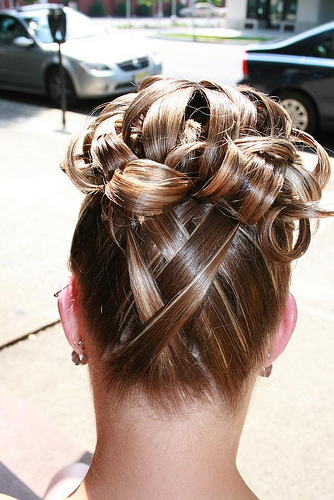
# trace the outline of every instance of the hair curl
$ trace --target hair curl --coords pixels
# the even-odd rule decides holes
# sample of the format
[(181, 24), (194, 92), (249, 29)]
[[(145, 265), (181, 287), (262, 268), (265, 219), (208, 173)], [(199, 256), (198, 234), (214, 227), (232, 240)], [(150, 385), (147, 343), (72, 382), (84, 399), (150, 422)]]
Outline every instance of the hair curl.
[[(323, 148), (309, 135), (294, 129), (289, 116), (281, 106), (263, 94), (245, 86), (234, 88), (205, 81), (196, 83), (180, 80), (153, 77), (145, 80), (136, 93), (123, 96), (106, 105), (84, 135), (71, 143), (63, 168), (77, 187), (87, 194), (73, 238), (70, 265), (78, 279), (84, 318), (90, 331), (94, 333), (106, 379), (122, 397), (134, 392), (144, 395), (155, 406), (166, 409), (179, 407), (181, 401), (207, 400), (218, 396), (230, 409), (237, 406), (249, 375), (263, 362), (264, 354), (278, 325), (279, 317), (286, 300), (290, 277), (290, 262), (306, 252), (311, 237), (310, 220), (334, 214), (320, 209), (317, 204), (330, 174), (329, 160)], [(300, 144), (312, 147), (319, 156), (313, 172), (304, 169), (298, 150)]]

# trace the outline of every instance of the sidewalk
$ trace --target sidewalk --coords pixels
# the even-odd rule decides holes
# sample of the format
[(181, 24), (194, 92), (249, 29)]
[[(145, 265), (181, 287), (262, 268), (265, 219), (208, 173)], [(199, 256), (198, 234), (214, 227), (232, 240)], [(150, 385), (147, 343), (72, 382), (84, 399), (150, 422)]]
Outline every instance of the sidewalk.
[(66, 263), (73, 229), (82, 197), (72, 186), (59, 167), (65, 153), (67, 145), (72, 135), (83, 127), (86, 116), (68, 112), (66, 133), (61, 132), (61, 111), (17, 102), (0, 100), (0, 130), (2, 146), (1, 155), (1, 212), (7, 216), (1, 220), (1, 260), (2, 264), (1, 277), (6, 286), (1, 289), (0, 294), (2, 323), (1, 332), (1, 345), (23, 336), (57, 320), (58, 316), (54, 301), (53, 294), (66, 270)]
[[(0, 347), (15, 341), (58, 321), (58, 314), (53, 294), (66, 271), (66, 263), (71, 236), (80, 204), (81, 198), (58, 166), (63, 157), (71, 135), (82, 129), (86, 116), (68, 112), (66, 132), (61, 132), (61, 111), (22, 103), (0, 100), (0, 130), (2, 146), (1, 171), (1, 208), (3, 216), (1, 220), (1, 280), (3, 284), (0, 293), (2, 323), (0, 337)], [(51, 478), (62, 466), (86, 456), (86, 451), (93, 449), (94, 436), (89, 444), (76, 439), (75, 431), (68, 428), (68, 424), (71, 420), (70, 401), (86, 415), (90, 401), (88, 389), (75, 404), (75, 393), (69, 398), (67, 383), (74, 374), (65, 374), (66, 368), (61, 365), (71, 353), (62, 337), (61, 326), (57, 324), (40, 335), (30, 335), (28, 339), (0, 351), (0, 399), (1, 403), (0, 422), (1, 427), (0, 450), (0, 491), (24, 500), (41, 498)], [(87, 379), (87, 374), (82, 371), (83, 378), (75, 378), (77, 384)], [(65, 430), (58, 423), (62, 419), (68, 423)]]
[[(299, 305), (299, 321), (294, 337), (287, 351), (277, 363), (270, 379), (260, 381), (254, 397), (241, 444), (239, 458), (240, 470), (261, 500), (334, 500), (334, 429), (333, 412), (334, 404), (333, 363), (334, 341), (333, 331), (334, 319), (334, 230), (333, 221), (323, 221), (308, 253), (296, 266), (292, 287)], [(60, 111), (0, 100), (0, 132), (2, 141), (1, 198), (1, 277), (3, 285), (0, 298), (2, 322), (1, 331), (1, 346), (58, 320), (58, 316), (53, 293), (66, 269), (66, 260), (81, 197), (58, 168), (71, 134), (83, 127), (86, 116), (68, 112), (68, 134), (59, 132), (61, 120)], [(36, 500), (40, 498), (56, 469), (81, 458), (89, 461), (95, 440), (94, 419), (86, 367), (75, 367), (70, 360), (70, 351), (59, 323), (0, 351), (1, 408), (0, 421), (2, 430), (0, 440), (0, 491), (17, 497), (21, 500)], [(326, 204), (334, 207), (334, 180), (329, 185)], [(305, 154), (305, 162), (314, 162), (314, 155)]]

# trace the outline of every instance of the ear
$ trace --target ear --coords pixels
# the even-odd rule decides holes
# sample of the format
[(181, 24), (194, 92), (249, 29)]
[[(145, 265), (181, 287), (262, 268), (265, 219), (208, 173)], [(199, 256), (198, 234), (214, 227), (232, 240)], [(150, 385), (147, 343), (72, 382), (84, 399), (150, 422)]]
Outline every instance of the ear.
[(80, 340), (80, 330), (78, 318), (77, 307), (75, 303), (75, 277), (71, 274), (61, 283), (61, 292), (59, 292), (58, 301), (58, 309), (63, 328), (68, 341), (74, 350), (78, 353), (80, 350), (78, 344)]
[(290, 339), (295, 328), (296, 323), (297, 319), (297, 307), (295, 299), (293, 295), (289, 293), (283, 313), (281, 317), (280, 325), (275, 338), (273, 342), (270, 354), (270, 358), (267, 363), (268, 365), (272, 363), (276, 360), (285, 349)]

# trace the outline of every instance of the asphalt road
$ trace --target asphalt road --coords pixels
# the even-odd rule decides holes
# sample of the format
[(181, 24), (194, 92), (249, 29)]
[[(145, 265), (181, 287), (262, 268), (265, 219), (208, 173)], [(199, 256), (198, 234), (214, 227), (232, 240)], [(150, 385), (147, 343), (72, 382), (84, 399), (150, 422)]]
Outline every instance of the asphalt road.
[(219, 83), (224, 82), (234, 84), (242, 78), (242, 59), (245, 47), (238, 45), (203, 43), (194, 42), (156, 39), (154, 42), (154, 46), (157, 52), (161, 54), (163, 59), (163, 70), (166, 75), (178, 78), (184, 78), (194, 80), (208, 79)]
[[(150, 38), (153, 33), (149, 30), (121, 30), (135, 41), (139, 43), (143, 41), (158, 53), (161, 54), (163, 65), (163, 74), (167, 76), (196, 80), (207, 79), (218, 82), (226, 82), (234, 84), (242, 78), (242, 58), (244, 51), (244, 46), (228, 44), (219, 44), (169, 40)], [(86, 103), (88, 107), (92, 104), (90, 100)], [(31, 99), (25, 95), (25, 99)]]
[[(127, 30), (127, 34), (137, 40), (143, 40), (162, 56), (163, 66), (163, 75), (195, 80), (205, 79), (220, 83), (224, 82), (234, 85), (242, 78), (242, 60), (245, 46), (238, 44), (218, 44), (168, 40), (152, 38), (152, 30), (136, 29)], [(13, 103), (23, 103), (52, 108), (52, 104), (46, 97), (1, 90), (1, 97)], [(98, 99), (89, 99), (78, 103), (70, 110), (84, 114), (88, 114), (104, 100)], [(334, 157), (334, 134), (324, 131), (318, 131), (316, 138), (327, 148), (330, 155)]]

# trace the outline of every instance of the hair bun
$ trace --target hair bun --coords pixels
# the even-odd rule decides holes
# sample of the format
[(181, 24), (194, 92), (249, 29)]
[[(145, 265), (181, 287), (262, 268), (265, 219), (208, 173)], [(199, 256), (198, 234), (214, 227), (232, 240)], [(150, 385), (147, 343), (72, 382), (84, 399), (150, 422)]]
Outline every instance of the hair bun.
[[(225, 86), (220, 87), (208, 82), (195, 83), (151, 78), (140, 87), (139, 93), (117, 99), (106, 106), (100, 116), (93, 121), (82, 139), (74, 142), (68, 152), (64, 168), (78, 188), (87, 193), (100, 193), (111, 200), (109, 217), (113, 218), (113, 205), (120, 207), (126, 218), (164, 214), (183, 203), (188, 208), (187, 200), (193, 198), (193, 206), (204, 211), (216, 205), (221, 213), (242, 224), (255, 225), (259, 243), (270, 258), (276, 261), (292, 260), (305, 252), (310, 240), (310, 219), (328, 215), (318, 207), (322, 189), (329, 179), (330, 167), (328, 158), (322, 147), (309, 134), (293, 129), (291, 119), (280, 105), (254, 89), (243, 87), (238, 90)], [(299, 152), (302, 145), (313, 148), (319, 158), (316, 167), (309, 171), (303, 167)], [(295, 234), (288, 247), (280, 245), (281, 235), (287, 224)]]

